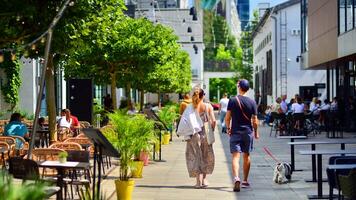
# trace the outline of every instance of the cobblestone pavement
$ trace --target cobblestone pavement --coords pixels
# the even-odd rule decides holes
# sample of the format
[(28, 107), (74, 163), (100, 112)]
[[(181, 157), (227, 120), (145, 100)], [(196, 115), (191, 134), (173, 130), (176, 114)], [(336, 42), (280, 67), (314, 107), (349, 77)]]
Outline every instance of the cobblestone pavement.
[[(231, 159), (228, 142), (228, 135), (216, 132), (216, 141), (214, 145), (215, 157), (215, 168), (213, 174), (208, 176), (209, 183), (209, 187), (205, 189), (194, 189), (195, 180), (188, 177), (185, 161), (185, 142), (180, 138), (174, 136), (171, 144), (162, 146), (162, 159), (166, 162), (159, 162), (151, 161), (149, 166), (144, 167), (143, 178), (139, 179), (135, 179), (135, 187), (133, 193), (133, 200), (174, 200), (178, 199), (185, 200), (214, 200), (218, 199), (225, 200), (239, 199), (246, 200), (270, 200), (283, 199), (294, 200), (307, 199), (307, 194), (316, 194), (317, 190), (317, 183), (307, 183), (303, 180), (311, 177), (311, 160), (310, 156), (303, 156), (298, 154), (298, 150), (306, 150), (311, 148), (308, 146), (296, 146), (296, 168), (303, 169), (303, 171), (293, 172), (292, 182), (279, 185), (272, 182), (273, 168), (276, 162), (264, 152), (263, 147), (268, 147), (275, 156), (282, 161), (290, 162), (290, 148), (287, 143), (289, 140), (278, 139), (270, 135), (270, 127), (260, 126), (260, 132), (261, 138), (254, 143), (255, 148), (251, 156), (252, 163), (249, 179), (252, 187), (249, 189), (243, 189), (238, 193), (232, 192)], [(118, 176), (118, 167), (111, 171), (107, 178), (103, 181), (102, 186), (107, 196), (112, 199), (116, 199), (114, 181)], [(316, 147), (319, 149), (340, 149), (339, 145), (326, 145)], [(308, 138), (308, 140), (326, 140), (325, 133)], [(355, 138), (356, 134), (345, 133), (345, 137), (350, 138)], [(324, 183), (323, 188), (324, 193), (328, 194), (328, 184)], [(325, 167), (328, 157), (324, 155), (323, 162)], [(356, 145), (346, 145), (346, 148), (356, 148)], [(325, 170), (323, 170), (325, 178)]]

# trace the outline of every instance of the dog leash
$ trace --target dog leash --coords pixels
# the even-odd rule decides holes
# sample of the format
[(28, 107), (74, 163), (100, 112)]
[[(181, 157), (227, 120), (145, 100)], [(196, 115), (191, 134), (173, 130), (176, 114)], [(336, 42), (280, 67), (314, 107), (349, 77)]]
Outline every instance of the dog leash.
[(272, 153), (267, 147), (263, 147), (264, 151), (275, 161), (278, 163), (280, 163), (280, 162)]

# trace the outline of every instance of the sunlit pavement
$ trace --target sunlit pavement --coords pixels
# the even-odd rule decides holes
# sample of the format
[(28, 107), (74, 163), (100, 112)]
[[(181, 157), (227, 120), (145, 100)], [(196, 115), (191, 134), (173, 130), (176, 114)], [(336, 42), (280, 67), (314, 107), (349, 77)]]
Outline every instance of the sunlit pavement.
[[(174, 134), (173, 141), (168, 145), (162, 145), (162, 159), (166, 162), (159, 162), (151, 161), (149, 166), (144, 167), (143, 178), (139, 179), (135, 179), (135, 187), (133, 193), (133, 200), (174, 200), (178, 199), (185, 200), (211, 200), (219, 199), (223, 200), (238, 199), (264, 200), (285, 199), (291, 200), (298, 199), (307, 199), (307, 194), (314, 194), (318, 191), (316, 183), (307, 183), (303, 180), (311, 177), (311, 160), (310, 156), (303, 156), (298, 154), (299, 150), (311, 148), (308, 146), (296, 146), (296, 168), (304, 170), (302, 171), (294, 172), (290, 183), (283, 184), (279, 185), (272, 182), (273, 168), (276, 162), (264, 152), (263, 147), (268, 147), (277, 159), (283, 161), (290, 162), (290, 146), (287, 144), (288, 140), (283, 140), (270, 136), (270, 127), (266, 126), (260, 126), (260, 132), (261, 138), (254, 143), (255, 148), (251, 156), (252, 163), (249, 180), (251, 184), (251, 189), (243, 189), (238, 193), (232, 192), (231, 157), (229, 152), (228, 135), (216, 132), (216, 141), (214, 145), (215, 157), (215, 168), (213, 174), (208, 176), (209, 184), (208, 188), (204, 189), (196, 189), (192, 186), (195, 184), (195, 179), (188, 177), (185, 161), (185, 142)], [(108, 179), (104, 180), (102, 187), (104, 189), (106, 196), (112, 199), (116, 199), (114, 180), (119, 175), (117, 167), (108, 175)], [(318, 149), (339, 149), (339, 145), (330, 145), (328, 146), (318, 146)], [(325, 133), (310, 138), (318, 140), (325, 138)], [(324, 194), (328, 194), (328, 184), (324, 183)], [(328, 157), (324, 156), (323, 164), (325, 169)], [(345, 133), (345, 137), (355, 137), (355, 134)], [(350, 145), (345, 148), (356, 148), (356, 145)], [(323, 170), (325, 178), (325, 170)]]

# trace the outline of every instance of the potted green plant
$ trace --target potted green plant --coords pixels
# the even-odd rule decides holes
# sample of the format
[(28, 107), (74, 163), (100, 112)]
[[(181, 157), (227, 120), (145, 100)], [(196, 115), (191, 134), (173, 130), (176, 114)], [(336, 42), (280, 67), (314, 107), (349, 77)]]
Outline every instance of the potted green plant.
[(61, 163), (66, 163), (67, 161), (68, 154), (65, 150), (64, 152), (60, 152), (58, 155), (59, 161)]
[(133, 158), (150, 142), (151, 134), (150, 127), (154, 128), (153, 122), (149, 122), (145, 117), (141, 115), (129, 116), (122, 112), (117, 111), (108, 115), (112, 126), (103, 130), (103, 133), (112, 144), (120, 153), (120, 169), (119, 180), (115, 181), (118, 199), (123, 200), (131, 200), (131, 197), (134, 185), (134, 180), (130, 180), (131, 172), (135, 168)]
[[(164, 106), (158, 114), (158, 115), (161, 120), (169, 129), (169, 131), (172, 131), (174, 122), (178, 117), (179, 116), (177, 112), (176, 111), (176, 106), (172, 105), (168, 106)], [(167, 131), (163, 132), (162, 144), (169, 144), (171, 133)]]
[(11, 175), (10, 175), (5, 171), (1, 170), (0, 173), (0, 192), (1, 196), (0, 199), (13, 200), (41, 200), (48, 199), (48, 196), (45, 190), (46, 188), (46, 184), (42, 182), (24, 182), (23, 184), (19, 184), (13, 181), (13, 179)]
[[(136, 161), (143, 161), (143, 165), (148, 165), (149, 154), (150, 150), (155, 142), (157, 141), (157, 138), (155, 134), (155, 122), (152, 120), (148, 120), (145, 116), (141, 115), (137, 115), (133, 118), (137, 124), (135, 133), (137, 136), (136, 138), (138, 139), (135, 153)], [(137, 168), (133, 170), (133, 176), (135, 170), (140, 171), (140, 168)], [(139, 167), (141, 167), (141, 163), (137, 165), (139, 165)], [(141, 176), (139, 172), (137, 176)]]

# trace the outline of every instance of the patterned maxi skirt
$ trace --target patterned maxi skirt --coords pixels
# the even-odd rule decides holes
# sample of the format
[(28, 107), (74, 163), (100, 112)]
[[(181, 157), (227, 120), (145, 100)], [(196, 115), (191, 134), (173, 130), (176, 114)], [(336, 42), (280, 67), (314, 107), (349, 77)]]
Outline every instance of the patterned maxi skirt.
[(197, 175), (202, 174), (212, 174), (212, 173), (214, 169), (215, 160), (214, 153), (212, 145), (208, 144), (205, 132), (203, 127), (203, 131), (200, 132), (194, 135), (193, 135), (191, 139), (187, 141), (186, 150), (186, 161), (188, 172), (190, 177), (197, 177)]

